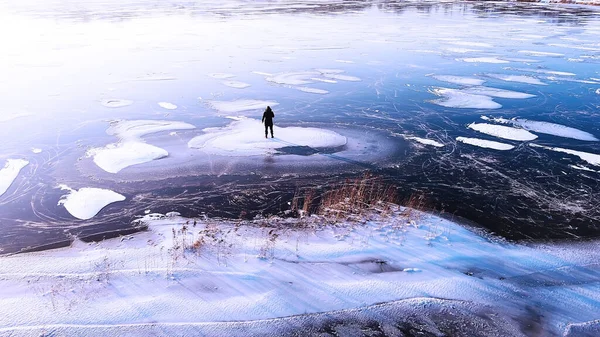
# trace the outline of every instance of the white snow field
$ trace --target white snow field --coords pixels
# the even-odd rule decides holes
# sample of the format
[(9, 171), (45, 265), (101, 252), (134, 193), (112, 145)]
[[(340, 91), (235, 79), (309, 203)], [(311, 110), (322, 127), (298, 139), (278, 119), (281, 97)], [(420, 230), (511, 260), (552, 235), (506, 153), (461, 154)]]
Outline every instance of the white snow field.
[(564, 153), (579, 157), (580, 159), (589, 163), (596, 166), (600, 166), (600, 154), (596, 154), (585, 152), (575, 150), (567, 149), (556, 147), (552, 147), (535, 144), (528, 144), (531, 146), (537, 148), (541, 148), (552, 151)]
[(189, 147), (199, 149), (208, 154), (227, 156), (255, 156), (275, 153), (279, 149), (287, 147), (332, 148), (343, 147), (347, 142), (347, 138), (331, 130), (307, 127), (273, 127), (276, 138), (262, 138), (257, 131), (264, 128), (260, 120), (244, 118), (239, 118), (225, 127), (209, 128), (203, 130), (205, 134), (191, 139), (188, 144)]
[(456, 140), (463, 143), (475, 146), (484, 148), (488, 148), (498, 150), (509, 150), (514, 149), (514, 146), (504, 143), (476, 138), (462, 137), (457, 137)]
[(280, 104), (275, 101), (260, 100), (242, 99), (243, 100), (223, 101), (216, 101), (218, 100), (209, 101), (209, 106), (214, 109), (224, 113), (237, 113), (245, 111), (264, 110), (268, 106), (274, 107)]
[(102, 105), (109, 108), (118, 108), (128, 106), (134, 103), (130, 100), (120, 99), (105, 99), (101, 101)]
[(501, 105), (493, 101), (491, 97), (483, 95), (471, 94), (462, 91), (458, 89), (442, 88), (434, 88), (430, 91), (437, 96), (442, 96), (443, 98), (430, 101), (433, 103), (441, 106), (455, 108), (485, 109), (497, 109), (502, 107)]
[(476, 78), (463, 76), (441, 75), (433, 75), (431, 77), (437, 80), (450, 83), (468, 86), (479, 86), (486, 82), (484, 80)]
[(486, 77), (487, 76), (505, 81), (523, 83), (537, 85), (547, 85), (546, 83), (542, 82), (538, 79), (530, 76), (520, 75), (498, 74), (486, 74)]
[(70, 214), (76, 218), (83, 220), (91, 219), (100, 212), (103, 208), (112, 203), (125, 200), (125, 196), (122, 195), (110, 190), (98, 188), (93, 188), (85, 187), (78, 190), (72, 189), (65, 185), (59, 185), (60, 189), (68, 191), (70, 193), (63, 195), (57, 205), (63, 205)]
[(30, 163), (26, 160), (22, 159), (8, 159), (2, 169), (0, 169), (0, 197), (4, 194), (12, 184), (19, 174), (22, 169)]
[(593, 134), (574, 128), (559, 124), (541, 121), (515, 118), (511, 119), (499, 118), (494, 118), (483, 116), (481, 118), (485, 120), (492, 121), (497, 123), (510, 124), (523, 128), (523, 129), (539, 133), (547, 134), (565, 138), (568, 138), (586, 141), (599, 141)]
[(530, 141), (539, 138), (534, 134), (533, 134), (527, 130), (504, 126), (484, 123), (470, 123), (467, 127), (476, 131), (500, 138), (518, 141)]
[[(149, 226), (148, 231), (95, 243), (74, 242), (71, 247), (2, 257), (0, 263), (0, 335), (14, 336), (67, 335), (90, 336), (125, 335), (131, 336), (214, 335), (220, 336), (283, 335), (290, 329), (303, 329), (317, 316), (325, 319), (334, 317), (350, 326), (356, 323), (356, 315), (377, 312), (382, 308), (373, 305), (397, 306), (391, 321), (403, 321), (407, 316), (428, 317), (433, 312), (445, 312), (436, 318), (444, 323), (463, 317), (464, 328), (477, 332), (488, 323), (500, 326), (485, 336), (528, 336), (526, 327), (539, 316), (537, 331), (542, 335), (560, 335), (580, 325), (593, 328), (600, 316), (600, 297), (597, 262), (600, 255), (597, 242), (568, 245), (521, 246), (477, 234), (445, 219), (419, 212), (382, 204), (374, 210), (361, 216), (331, 222), (324, 216), (312, 216), (301, 219), (272, 218), (247, 222), (233, 222), (180, 218), (177, 213), (146, 215), (138, 221)], [(438, 332), (432, 321), (427, 319), (419, 328)], [(387, 315), (374, 315), (375, 319), (386, 320)], [(298, 321), (289, 321), (287, 317), (297, 315)]]
[(413, 140), (421, 144), (434, 146), (435, 147), (444, 147), (444, 144), (441, 143), (437, 141), (430, 139), (413, 136), (406, 136), (405, 134), (404, 138), (408, 140)]
[(87, 157), (93, 157), (93, 162), (105, 171), (113, 174), (118, 172), (127, 167), (140, 164), (145, 163), (168, 156), (168, 152), (161, 148), (143, 142), (142, 137), (149, 134), (173, 130), (182, 130), (193, 129), (196, 127), (188, 123), (173, 121), (147, 120), (136, 120), (126, 121), (122, 120), (113, 122), (111, 126), (107, 129), (107, 134), (116, 136), (121, 140), (117, 143), (112, 143), (100, 148), (93, 148), (87, 151)]

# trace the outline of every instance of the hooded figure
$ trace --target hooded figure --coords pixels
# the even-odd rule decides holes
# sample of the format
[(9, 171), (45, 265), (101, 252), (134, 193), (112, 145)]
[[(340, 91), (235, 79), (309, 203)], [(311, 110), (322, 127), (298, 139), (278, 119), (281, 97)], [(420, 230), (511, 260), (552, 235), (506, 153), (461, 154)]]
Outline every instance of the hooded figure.
[(267, 106), (267, 107), (263, 114), (262, 119), (263, 124), (264, 122), (265, 128), (265, 138), (267, 138), (268, 134), (268, 129), (270, 128), (271, 133), (271, 137), (274, 138), (273, 133), (273, 122), (274, 114), (270, 106)]

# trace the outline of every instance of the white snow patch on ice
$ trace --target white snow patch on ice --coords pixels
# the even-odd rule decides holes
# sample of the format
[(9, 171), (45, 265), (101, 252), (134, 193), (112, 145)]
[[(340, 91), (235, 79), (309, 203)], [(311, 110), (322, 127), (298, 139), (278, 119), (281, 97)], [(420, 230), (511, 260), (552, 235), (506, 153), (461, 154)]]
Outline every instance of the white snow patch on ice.
[(552, 151), (564, 153), (576, 156), (592, 165), (600, 166), (600, 155), (591, 153), (574, 150), (561, 148), (557, 147), (551, 147), (535, 144), (528, 144), (531, 146), (537, 148), (541, 148)]
[(204, 129), (205, 134), (191, 139), (187, 145), (191, 148), (196, 148), (210, 154), (228, 156), (257, 156), (272, 153), (283, 147), (300, 146), (315, 148), (328, 148), (344, 146), (348, 141), (345, 137), (333, 131), (318, 128), (296, 127), (274, 127), (274, 133), (278, 138), (263, 138), (260, 130), (264, 129), (260, 120), (250, 119), (241, 119), (234, 121), (225, 127)]
[(311, 78), (311, 80), (321, 82), (334, 84), (339, 82), (336, 81), (331, 79), (321, 78)]
[(93, 157), (93, 161), (102, 169), (110, 173), (117, 173), (127, 167), (148, 162), (168, 156), (168, 152), (161, 148), (138, 141), (127, 141), (123, 142), (110, 144), (102, 148), (98, 148), (92, 149), (87, 152), (87, 157)]
[(213, 77), (211, 78), (222, 79), (226, 79), (230, 78), (235, 77), (235, 75), (227, 73), (211, 73), (207, 76)]
[(33, 148), (31, 149), (32, 153), (37, 154), (41, 153), (42, 151), (42, 149), (38, 148)]
[(596, 92), (596, 94), (600, 95), (600, 89), (598, 89), (594, 92)]
[(494, 46), (488, 43), (481, 42), (461, 41), (449, 41), (446, 43), (463, 46), (479, 47), (490, 48)]
[(252, 71), (252, 73), (263, 76), (272, 76), (275, 74), (265, 72), (257, 71)]
[(463, 54), (466, 53), (481, 52), (481, 50), (464, 48), (445, 48), (445, 50), (451, 52), (455, 53), (459, 53)]
[(460, 91), (470, 94), (481, 95), (495, 97), (504, 98), (519, 99), (523, 99), (535, 97), (535, 95), (514, 91), (503, 89), (494, 88), (482, 86), (477, 87), (472, 87), (463, 89)]
[(528, 50), (521, 50), (517, 52), (525, 54), (532, 56), (546, 56), (557, 57), (564, 56), (564, 54), (551, 52), (534, 51)]
[(498, 150), (510, 150), (514, 148), (512, 145), (499, 142), (492, 141), (481, 139), (475, 138), (461, 137), (457, 137), (456, 140), (467, 144), (484, 148), (488, 148)]
[(471, 63), (486, 63), (499, 64), (510, 63), (510, 61), (504, 60), (497, 57), (476, 57), (472, 58), (461, 58), (456, 60)]
[(138, 140), (142, 137), (149, 134), (172, 130), (184, 130), (195, 129), (194, 125), (188, 123), (176, 121), (152, 120), (121, 120), (112, 122), (110, 126), (107, 130), (107, 134), (116, 136), (124, 140)]
[(164, 109), (173, 110), (177, 109), (177, 105), (167, 102), (159, 102), (158, 105)]
[(589, 168), (585, 166), (579, 165), (569, 165), (571, 168), (583, 171), (592, 172), (594, 172), (599, 173), (600, 171), (594, 170)]
[(500, 138), (518, 141), (530, 141), (538, 138), (537, 136), (524, 129), (520, 129), (499, 125), (490, 124), (484, 123), (471, 123), (467, 127), (476, 131)]
[(362, 80), (361, 79), (357, 77), (353, 76), (338, 74), (326, 73), (322, 76), (329, 78), (337, 80), (354, 82), (358, 82)]
[(481, 79), (470, 77), (461, 76), (443, 75), (433, 75), (431, 77), (437, 80), (450, 83), (469, 86), (477, 86), (481, 85), (486, 81)]
[(319, 74), (319, 72), (311, 71), (306, 71), (304, 72), (292, 72), (280, 73), (266, 78), (267, 81), (279, 84), (292, 85), (302, 85), (312, 83), (311, 78)]
[(443, 98), (431, 101), (431, 102), (438, 105), (447, 107), (456, 108), (486, 109), (496, 109), (501, 108), (501, 105), (493, 101), (491, 97), (482, 95), (470, 94), (457, 89), (441, 88), (435, 88), (431, 90), (433, 94), (445, 97)]
[(244, 82), (238, 81), (229, 80), (227, 81), (226, 81), (221, 82), (225, 85), (233, 88), (242, 89), (249, 87), (250, 87), (250, 84)]
[(134, 103), (130, 100), (120, 99), (105, 99), (101, 101), (101, 104), (106, 107), (112, 108), (116, 108), (128, 106)]
[(430, 139), (413, 136), (404, 136), (405, 139), (409, 140), (413, 140), (425, 145), (430, 145), (436, 147), (442, 147), (445, 145), (437, 141)]
[(264, 109), (268, 106), (272, 107), (280, 104), (274, 101), (259, 100), (245, 99), (240, 100), (228, 101), (210, 101), (209, 104), (212, 108), (221, 112), (229, 113), (233, 113), (251, 110), (257, 110)]
[(516, 82), (529, 84), (540, 85), (546, 85), (548, 84), (542, 82), (538, 79), (534, 77), (521, 75), (517, 75), (497, 74), (485, 74), (490, 77), (491, 77), (505, 81), (512, 82)]
[(0, 169), (0, 197), (4, 194), (12, 184), (22, 169), (30, 163), (26, 160), (20, 159), (8, 159), (5, 164), (4, 168)]
[(545, 74), (551, 75), (566, 76), (576, 76), (576, 74), (574, 73), (561, 71), (557, 71), (544, 69), (538, 69), (518, 68), (506, 68), (506, 70), (514, 70), (518, 71), (529, 72)]
[(499, 118), (493, 118), (482, 116), (482, 119), (505, 124), (511, 124), (533, 132), (542, 133), (561, 137), (587, 141), (598, 141), (598, 139), (592, 134), (585, 131), (559, 124), (541, 121), (515, 118), (511, 119)]
[(346, 72), (343, 70), (337, 69), (321, 68), (317, 68), (319, 69), (314, 69), (318, 72), (322, 74), (340, 74)]
[(328, 94), (329, 92), (329, 91), (321, 89), (308, 87), (296, 87), (296, 89), (297, 89), (304, 92), (318, 94)]
[(351, 64), (355, 63), (354, 61), (346, 60), (339, 59), (334, 61), (337, 61), (335, 62), (342, 63)]
[(81, 188), (77, 190), (72, 189), (65, 185), (58, 185), (62, 190), (66, 190), (70, 191), (67, 195), (63, 195), (57, 205), (63, 205), (70, 214), (76, 218), (83, 220), (91, 219), (100, 212), (103, 208), (112, 203), (125, 200), (125, 196), (110, 190), (98, 188)]

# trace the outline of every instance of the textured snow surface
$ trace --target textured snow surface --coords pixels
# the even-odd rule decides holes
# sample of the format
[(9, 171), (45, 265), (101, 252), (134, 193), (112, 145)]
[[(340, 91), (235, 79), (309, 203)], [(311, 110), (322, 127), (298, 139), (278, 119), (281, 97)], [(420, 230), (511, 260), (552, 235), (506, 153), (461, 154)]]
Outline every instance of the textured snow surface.
[(71, 215), (79, 219), (86, 220), (92, 218), (101, 211), (101, 209), (112, 203), (125, 200), (125, 196), (122, 195), (110, 190), (98, 188), (90, 188), (88, 187), (77, 190), (72, 189), (65, 185), (58, 186), (63, 190), (69, 191), (69, 193), (62, 196), (58, 204), (59, 205), (63, 205)]
[(264, 110), (268, 106), (274, 107), (280, 103), (273, 101), (260, 100), (242, 99), (244, 100), (222, 101), (209, 101), (209, 104), (212, 108), (221, 112), (229, 113), (233, 113), (245, 111), (256, 110)]
[[(600, 315), (595, 309), (600, 305), (599, 272), (594, 266), (599, 256), (597, 243), (556, 246), (521, 246), (481, 236), (445, 219), (392, 206), (388, 215), (375, 211), (355, 220), (337, 220), (333, 226), (325, 217), (313, 216), (301, 220), (274, 218), (249, 223), (181, 218), (175, 211), (166, 215), (151, 213), (137, 221), (150, 227), (148, 231), (96, 243), (86, 243), (76, 240), (70, 248), (0, 257), (0, 334), (13, 336), (66, 335), (214, 335), (284, 335), (319, 324), (348, 329), (371, 322), (393, 327), (399, 322), (411, 322), (431, 335), (474, 336), (527, 336), (526, 324), (543, 315), (538, 327), (540, 335), (558, 335), (577, 326), (593, 326)], [(521, 309), (532, 303), (537, 304), (530, 313)], [(338, 330), (338, 335), (356, 335), (348, 330)], [(439, 332), (450, 324), (459, 330)]]
[(498, 150), (510, 150), (514, 148), (512, 145), (503, 143), (476, 138), (461, 137), (457, 137), (456, 140), (467, 144), (484, 148), (488, 148)]
[(540, 85), (545, 85), (547, 84), (542, 82), (538, 79), (530, 76), (520, 75), (495, 74), (487, 74), (487, 76), (491, 77), (505, 81), (512, 82), (516, 82), (529, 84)]
[(481, 79), (470, 77), (461, 76), (443, 75), (435, 75), (430, 77), (440, 81), (457, 84), (461, 85), (476, 86), (482, 85), (482, 84), (486, 81)]
[(483, 95), (469, 94), (458, 89), (440, 88), (435, 88), (430, 91), (438, 96), (443, 96), (443, 98), (431, 101), (433, 103), (442, 106), (454, 108), (490, 109), (496, 109), (501, 108), (501, 105), (493, 101), (491, 97)]
[(30, 163), (26, 160), (20, 159), (8, 159), (2, 169), (0, 169), (0, 197), (4, 194), (12, 184), (19, 174), (22, 169)]
[(482, 116), (482, 119), (505, 124), (511, 124), (533, 132), (547, 134), (561, 137), (587, 141), (599, 141), (596, 137), (590, 133), (574, 128), (559, 124), (547, 122), (516, 118), (512, 119), (498, 118), (493, 118)]
[(472, 123), (468, 125), (468, 128), (475, 130), (482, 133), (501, 138), (506, 139), (518, 141), (529, 141), (538, 138), (537, 136), (528, 131), (523, 129), (519, 129), (505, 126), (483, 123)]
[(344, 146), (347, 142), (347, 138), (333, 131), (324, 129), (301, 127), (274, 127), (274, 134), (277, 138), (263, 138), (264, 125), (258, 120), (241, 118), (222, 128), (212, 128), (204, 129), (205, 134), (191, 139), (187, 145), (191, 148), (196, 148), (210, 154), (229, 156), (248, 156), (263, 155), (275, 152), (279, 149), (287, 147), (334, 148)]
[(600, 166), (600, 154), (596, 154), (563, 148), (557, 147), (552, 147), (544, 146), (536, 144), (530, 144), (530, 146), (537, 148), (541, 148), (552, 151), (564, 153), (579, 157), (580, 159), (585, 161), (593, 165)]

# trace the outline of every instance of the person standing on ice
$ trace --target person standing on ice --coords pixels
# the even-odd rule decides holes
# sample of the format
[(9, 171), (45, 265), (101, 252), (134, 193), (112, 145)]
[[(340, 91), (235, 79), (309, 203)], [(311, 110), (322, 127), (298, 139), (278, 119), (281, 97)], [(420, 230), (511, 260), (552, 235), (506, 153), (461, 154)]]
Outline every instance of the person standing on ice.
[(271, 137), (274, 138), (273, 133), (273, 122), (274, 114), (270, 106), (267, 106), (267, 107), (263, 114), (262, 119), (263, 124), (264, 122), (265, 128), (265, 138), (268, 138), (268, 128), (270, 128), (271, 133)]

